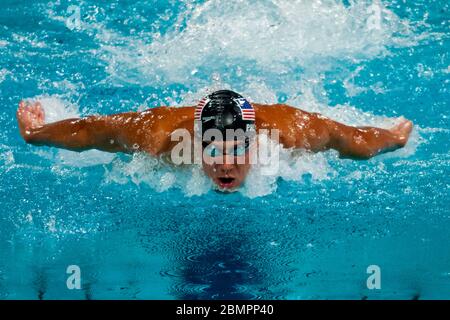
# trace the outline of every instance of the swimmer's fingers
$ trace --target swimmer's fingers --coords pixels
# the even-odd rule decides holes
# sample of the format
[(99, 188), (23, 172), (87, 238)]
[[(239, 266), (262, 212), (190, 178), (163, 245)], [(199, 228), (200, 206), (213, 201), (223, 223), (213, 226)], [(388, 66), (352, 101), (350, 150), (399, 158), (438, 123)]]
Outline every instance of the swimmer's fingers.
[(26, 110), (35, 117), (35, 119), (41, 122), (43, 122), (45, 119), (45, 113), (43, 108), (40, 102), (38, 100), (37, 102), (33, 102), (31, 103), (25, 102), (23, 105), (24, 110)]
[(21, 130), (26, 129), (24, 130), (35, 128), (44, 125), (45, 118), (45, 114), (43, 108), (39, 102), (31, 103), (22, 100), (19, 104), (19, 107), (17, 111), (17, 117), (19, 124)]
[(18, 117), (24, 114), (27, 108), (27, 102), (23, 100), (21, 102), (20, 100), (19, 106), (17, 111), (17, 115)]
[(19, 103), (19, 107), (16, 114), (19, 128), (21, 134), (25, 139), (26, 137), (26, 132), (28, 129), (28, 124), (29, 122), (27, 113), (26, 108), (27, 110), (27, 104), (24, 100)]
[(413, 128), (413, 122), (403, 117), (399, 117), (400, 122), (399, 123), (390, 129), (390, 132), (397, 138), (400, 145), (403, 146), (406, 144)]
[(43, 123), (45, 119), (45, 115), (44, 110), (40, 102), (34, 102), (36, 103), (32, 104), (31, 109), (33, 113), (36, 117), (36, 118), (39, 122)]
[(28, 104), (27, 102), (22, 100), (19, 104), (19, 107), (17, 111), (17, 118), (20, 120), (26, 120), (26, 119), (28, 115)]

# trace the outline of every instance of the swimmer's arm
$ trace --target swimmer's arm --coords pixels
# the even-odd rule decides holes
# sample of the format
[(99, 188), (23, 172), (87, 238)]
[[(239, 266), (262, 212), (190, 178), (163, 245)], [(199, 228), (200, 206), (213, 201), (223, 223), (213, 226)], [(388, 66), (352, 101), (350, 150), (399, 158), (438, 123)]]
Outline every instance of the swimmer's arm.
[(342, 158), (359, 159), (368, 159), (378, 154), (394, 150), (402, 147), (407, 143), (412, 127), (412, 122), (405, 119), (398, 125), (388, 130), (375, 127), (358, 127), (348, 126), (332, 120), (317, 113), (311, 113), (286, 105), (275, 105), (264, 107), (257, 106), (257, 116), (260, 112), (260, 127), (266, 127), (280, 130), (280, 142), (287, 148), (300, 148), (310, 150), (314, 152), (323, 151), (329, 149), (333, 149), (337, 150)]
[(152, 135), (152, 128), (145, 128), (147, 118), (152, 114), (148, 112), (144, 113), (130, 112), (106, 116), (91, 116), (84, 118), (78, 118), (68, 119), (52, 123), (45, 124), (45, 118), (44, 111), (39, 102), (32, 104), (22, 101), (17, 111), (17, 118), (20, 132), (24, 140), (28, 143), (39, 146), (50, 146), (62, 148), (74, 151), (82, 151), (92, 149), (96, 149), (109, 152), (122, 152), (129, 153), (137, 151), (148, 151), (150, 154), (158, 145), (158, 135), (155, 133), (155, 139), (146, 139), (145, 133)]
[(326, 127), (327, 134), (325, 147), (337, 150), (341, 158), (360, 159), (368, 159), (382, 153), (393, 151), (404, 146), (407, 142), (412, 128), (412, 124), (409, 120), (404, 120), (398, 125), (388, 130), (375, 127), (356, 127), (348, 126), (343, 124), (326, 118), (319, 115), (317, 120), (319, 125)]
[(110, 116), (91, 116), (84, 118), (78, 118), (68, 119), (52, 123), (46, 124), (40, 127), (30, 129), (23, 135), (25, 142), (38, 146), (49, 146), (61, 148), (79, 152), (91, 149), (96, 149), (108, 152), (122, 152), (129, 153), (133, 151), (133, 145), (139, 141), (131, 139), (132, 133), (132, 128), (124, 128), (126, 122), (131, 121), (134, 117), (134, 113), (127, 113)]

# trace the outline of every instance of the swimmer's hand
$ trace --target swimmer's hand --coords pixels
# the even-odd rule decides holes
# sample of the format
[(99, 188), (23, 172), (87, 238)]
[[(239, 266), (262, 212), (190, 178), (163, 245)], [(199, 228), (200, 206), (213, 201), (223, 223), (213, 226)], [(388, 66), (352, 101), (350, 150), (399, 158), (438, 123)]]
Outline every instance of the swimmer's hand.
[(36, 102), (32, 103), (22, 100), (19, 105), (16, 115), (17, 115), (18, 124), (21, 135), (26, 142), (32, 134), (33, 130), (42, 127), (45, 123), (45, 115), (44, 110), (40, 103)]
[(400, 119), (399, 117), (400, 123), (396, 125), (390, 129), (389, 130), (397, 141), (397, 146), (401, 147), (405, 146), (408, 141), (410, 135), (413, 127), (413, 123), (411, 121), (401, 117)]

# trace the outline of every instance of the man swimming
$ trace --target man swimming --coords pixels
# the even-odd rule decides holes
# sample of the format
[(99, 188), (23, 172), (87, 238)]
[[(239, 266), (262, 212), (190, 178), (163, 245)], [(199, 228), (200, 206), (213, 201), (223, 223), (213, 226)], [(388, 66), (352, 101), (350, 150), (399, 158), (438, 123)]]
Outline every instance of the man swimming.
[[(194, 137), (199, 129), (202, 139), (202, 167), (207, 176), (223, 191), (231, 191), (237, 189), (244, 181), (251, 167), (248, 157), (251, 141), (248, 135), (243, 140), (232, 138), (227, 140), (227, 131), (238, 130), (245, 134), (255, 132), (262, 129), (278, 130), (280, 144), (285, 148), (303, 149), (315, 152), (331, 149), (337, 150), (342, 158), (367, 159), (379, 154), (403, 147), (408, 140), (413, 122), (403, 119), (399, 124), (388, 130), (374, 127), (352, 127), (332, 120), (316, 113), (311, 113), (283, 104), (264, 105), (255, 103), (251, 104), (240, 95), (230, 90), (219, 90), (202, 99), (197, 106), (181, 107), (159, 107), (140, 112), (129, 112), (111, 115), (69, 119), (46, 124), (44, 111), (39, 102), (33, 103), (21, 101), (17, 113), (18, 122), (21, 135), (26, 142), (38, 146), (50, 146), (77, 151), (92, 149), (110, 152), (145, 152), (154, 156), (168, 155), (178, 142), (171, 138), (175, 131), (182, 129)], [(223, 139), (217, 138), (217, 133), (222, 134)], [(226, 161), (214, 161), (220, 158)]]

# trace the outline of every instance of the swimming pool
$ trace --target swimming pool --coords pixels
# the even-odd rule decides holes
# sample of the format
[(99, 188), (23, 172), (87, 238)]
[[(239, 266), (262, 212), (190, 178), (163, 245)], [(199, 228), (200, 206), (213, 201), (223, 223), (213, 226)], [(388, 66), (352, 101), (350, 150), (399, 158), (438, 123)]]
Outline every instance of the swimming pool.
[[(435, 299), (450, 299), (449, 122), (449, 6), (447, 1), (352, 1), (227, 1), (227, 5), (220, 1), (32, 1), (3, 0), (0, 5), (0, 102), (4, 110), (0, 116), (0, 299)], [(311, 111), (317, 111), (348, 124), (388, 126), (401, 114), (416, 123), (412, 137), (406, 148), (365, 161), (340, 160), (334, 151), (314, 155), (281, 153), (279, 174), (262, 178), (255, 169), (240, 192), (229, 194), (214, 193), (199, 168), (172, 169), (142, 155), (113, 155), (95, 151), (80, 153), (26, 145), (19, 136), (14, 114), (21, 98), (40, 99), (50, 121), (78, 115), (112, 113), (164, 105), (190, 105), (211, 88), (231, 88), (260, 103), (283, 102)], [(67, 288), (67, 267), (76, 264), (81, 270), (81, 290)], [(380, 266), (381, 289), (367, 288), (368, 266)]]

